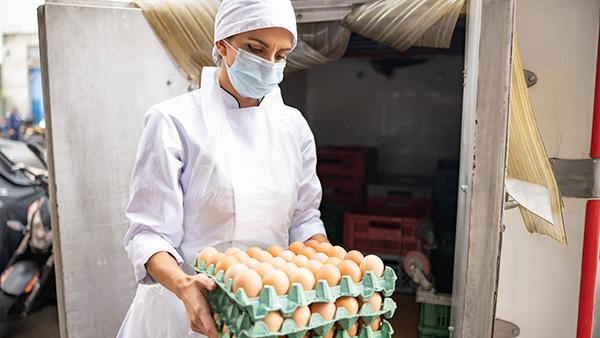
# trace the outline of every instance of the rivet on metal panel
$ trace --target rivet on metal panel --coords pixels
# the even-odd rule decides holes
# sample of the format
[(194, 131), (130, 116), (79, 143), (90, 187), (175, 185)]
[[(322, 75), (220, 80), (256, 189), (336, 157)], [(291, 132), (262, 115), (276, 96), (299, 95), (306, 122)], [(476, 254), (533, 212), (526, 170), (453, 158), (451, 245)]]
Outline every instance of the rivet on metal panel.
[(468, 186), (463, 184), (463, 185), (460, 186), (461, 190), (464, 192), (466, 192), (468, 188)]
[(297, 14), (296, 17), (297, 21), (301, 21), (303, 17), (303, 15), (301, 14)]

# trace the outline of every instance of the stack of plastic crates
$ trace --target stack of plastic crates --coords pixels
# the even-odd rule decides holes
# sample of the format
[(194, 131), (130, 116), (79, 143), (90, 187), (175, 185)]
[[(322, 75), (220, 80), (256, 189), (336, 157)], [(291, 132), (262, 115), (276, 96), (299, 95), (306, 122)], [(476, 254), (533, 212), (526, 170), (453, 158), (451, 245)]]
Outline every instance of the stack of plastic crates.
[(421, 303), (420, 306), (420, 315), (418, 331), (418, 338), (444, 338), (449, 337), (450, 315), (451, 307), (446, 305), (430, 304)]

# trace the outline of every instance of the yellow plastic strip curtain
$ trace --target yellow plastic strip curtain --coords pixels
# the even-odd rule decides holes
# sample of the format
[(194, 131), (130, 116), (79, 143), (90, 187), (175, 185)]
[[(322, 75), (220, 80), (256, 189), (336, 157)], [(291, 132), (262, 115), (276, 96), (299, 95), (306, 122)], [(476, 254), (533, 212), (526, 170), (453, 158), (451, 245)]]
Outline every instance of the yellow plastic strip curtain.
[(459, 1), (455, 1), (453, 5), (447, 13), (443, 16), (432, 26), (424, 33), (422, 37), (413, 44), (414, 46), (440, 48), (450, 48), (450, 45), (452, 37), (456, 24), (464, 6), (464, 0)]
[(131, 5), (141, 8), (145, 17), (182, 72), (187, 75), (189, 81), (198, 82), (202, 67), (209, 65), (214, 65), (212, 55), (214, 24), (216, 15), (220, 2), (216, 0), (136, 0)]
[[(342, 22), (323, 22), (299, 24), (298, 30), (299, 36), (297, 48), (290, 54), (287, 71), (304, 69), (338, 60), (343, 56), (348, 44), (351, 33), (355, 32), (402, 51), (413, 45), (433, 47), (448, 47), (459, 14), (465, 0), (375, 0), (354, 9)], [(220, 0), (134, 0), (131, 6), (141, 8), (145, 17), (182, 72), (192, 81), (197, 82), (202, 66), (214, 66), (211, 54), (213, 43), (214, 18), (220, 4)]]
[(522, 207), (518, 207), (528, 231), (547, 235), (566, 246), (567, 242), (563, 216), (563, 204), (537, 124), (529, 97), (522, 66), (515, 39), (513, 51), (513, 63), (511, 85), (511, 94), (509, 128), (508, 171), (508, 177), (544, 186), (549, 189), (551, 198), (551, 207), (554, 223), (552, 224)]
[(352, 31), (401, 51), (408, 49), (418, 41), (433, 27), (432, 31), (427, 34), (425, 41), (421, 41), (421, 45), (437, 44), (448, 45), (457, 20), (465, 0), (377, 0), (359, 6), (344, 18), (343, 23)]
[(340, 59), (344, 54), (350, 39), (351, 31), (342, 26), (337, 22), (323, 22), (307, 23), (298, 25), (298, 44), (295, 50), (289, 55), (287, 63), (288, 67), (285, 69), (291, 71), (305, 69), (309, 68), (313, 66), (332, 62)]

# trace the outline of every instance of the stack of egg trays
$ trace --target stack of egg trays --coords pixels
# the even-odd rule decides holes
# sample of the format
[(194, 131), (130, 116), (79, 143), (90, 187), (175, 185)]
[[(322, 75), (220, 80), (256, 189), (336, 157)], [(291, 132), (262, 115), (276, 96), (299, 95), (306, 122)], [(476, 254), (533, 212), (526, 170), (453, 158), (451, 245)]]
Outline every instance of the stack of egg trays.
[[(356, 315), (349, 315), (344, 308), (338, 308), (334, 319), (325, 322), (319, 314), (312, 314), (307, 327), (297, 328), (294, 321), (290, 319), (285, 321), (279, 333), (270, 333), (262, 320), (267, 313), (273, 311), (279, 311), (286, 317), (290, 317), (297, 308), (317, 302), (334, 302), (337, 298), (345, 296), (360, 297), (364, 300), (368, 299), (374, 292), (381, 292), (384, 297), (389, 297), (393, 293), (397, 276), (392, 268), (386, 267), (382, 277), (378, 278), (369, 270), (359, 283), (353, 283), (349, 276), (343, 276), (338, 286), (331, 287), (323, 280), (318, 281), (314, 290), (306, 291), (297, 283), (293, 283), (287, 295), (278, 296), (272, 286), (266, 285), (257, 298), (248, 298), (243, 289), (233, 292), (232, 287), (232, 280), (225, 281), (223, 270), (216, 273), (213, 265), (198, 264), (194, 261), (194, 268), (196, 272), (206, 274), (214, 279), (219, 288), (209, 294), (209, 300), (213, 309), (219, 309), (219, 314), (223, 321), (238, 338), (278, 337), (283, 335), (293, 338), (300, 338), (309, 330), (313, 330), (313, 337), (325, 336), (337, 321), (341, 328), (345, 330), (354, 324), (359, 317), (363, 319), (363, 323), (369, 324), (382, 315), (387, 318), (391, 318), (397, 306), (391, 298), (385, 298), (381, 310), (376, 312), (366, 302)], [(360, 331), (359, 337), (379, 338), (390, 337), (393, 331), (385, 319), (380, 330), (374, 332), (365, 324)], [(340, 337), (348, 337), (347, 333), (339, 332)]]

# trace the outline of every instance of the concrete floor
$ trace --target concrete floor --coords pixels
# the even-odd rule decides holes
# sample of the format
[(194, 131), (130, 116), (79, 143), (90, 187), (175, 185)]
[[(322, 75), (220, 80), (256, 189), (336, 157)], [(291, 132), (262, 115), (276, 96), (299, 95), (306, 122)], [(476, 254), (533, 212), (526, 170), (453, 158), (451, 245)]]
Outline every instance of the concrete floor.
[(56, 305), (50, 305), (32, 314), (28, 317), (15, 323), (11, 324), (7, 338), (36, 338), (40, 337), (49, 338), (59, 338), (60, 336), (59, 332), (58, 315)]

